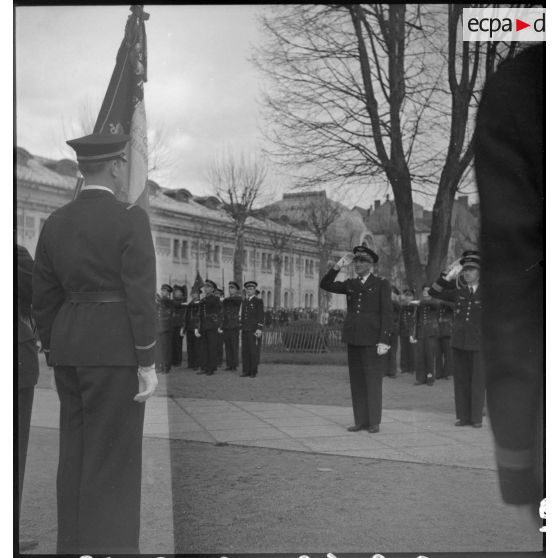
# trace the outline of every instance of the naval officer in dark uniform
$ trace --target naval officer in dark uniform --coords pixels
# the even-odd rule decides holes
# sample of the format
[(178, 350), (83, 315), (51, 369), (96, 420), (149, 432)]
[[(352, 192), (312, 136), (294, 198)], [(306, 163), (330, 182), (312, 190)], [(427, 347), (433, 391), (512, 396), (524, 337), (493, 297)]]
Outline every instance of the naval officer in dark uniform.
[(257, 281), (248, 281), (243, 284), (246, 291), (246, 298), (242, 301), (241, 310), (242, 352), (242, 370), (241, 377), (250, 377), (255, 378), (258, 372), (262, 338), (262, 332), (264, 325), (264, 314), (263, 301), (256, 296), (257, 288)]
[(202, 369), (198, 374), (213, 375), (217, 369), (219, 353), (218, 336), (222, 332), (223, 312), (222, 302), (218, 296), (213, 293), (218, 287), (213, 281), (207, 279), (204, 284), (203, 288), (205, 296), (201, 300), (199, 304), (199, 324), (195, 334), (201, 339), (201, 345), (202, 359), (201, 357)]
[(197, 286), (191, 289), (191, 300), (187, 303), (186, 308), (184, 324), (184, 328), (186, 340), (187, 360), (187, 365), (189, 369), (197, 370), (200, 366), (200, 361), (201, 343), (199, 338), (195, 334), (195, 330), (197, 329), (199, 322), (200, 290)]
[[(327, 272), (320, 282), (320, 287), (328, 292), (345, 294), (347, 298), (347, 314), (343, 328), (342, 341), (347, 343), (348, 354), (349, 374), (355, 424), (347, 429), (352, 432), (367, 429), (371, 433), (379, 433), (382, 405), (382, 381), (387, 363), (387, 353), (390, 348), (388, 344), (392, 330), (393, 311), (391, 297), (391, 288), (388, 280), (372, 275), (372, 267), (378, 260), (377, 254), (365, 246), (358, 246), (353, 249), (353, 254), (347, 254)], [(342, 267), (353, 262), (357, 277), (343, 281), (334, 281)]]
[(454, 322), (451, 343), (453, 351), (455, 404), (457, 421), (456, 426), (471, 425), (476, 428), (482, 427), (482, 415), (485, 399), (485, 375), (480, 360), (480, 337), (482, 304), (479, 287), (480, 269), (480, 256), (477, 250), (469, 250), (464, 252), (459, 261), (451, 265), (429, 289), (430, 295), (455, 304)]
[(146, 399), (153, 393), (157, 384), (154, 362), (156, 327), (155, 295), (156, 289), (155, 256), (148, 215), (142, 208), (119, 201), (115, 195), (125, 188), (127, 177), (125, 146), (130, 137), (122, 135), (92, 135), (67, 142), (75, 150), (85, 185), (76, 199), (52, 213), (46, 221), (39, 237), (33, 273), (33, 303), (40, 338), (49, 364), (53, 366), (60, 405), (60, 452), (57, 481), (58, 534), (57, 554), (139, 554), (139, 545), (143, 423)]
[(162, 284), (160, 288), (160, 292), (156, 297), (157, 321), (157, 339), (155, 357), (156, 369), (157, 373), (166, 374), (171, 371), (172, 357), (173, 311), (171, 298), (172, 288), (169, 284)]
[(240, 288), (237, 282), (231, 281), (228, 283), (229, 291), (229, 297), (225, 298), (223, 302), (224, 312), (224, 323), (223, 327), (224, 333), (224, 340), (226, 363), (226, 370), (236, 371), (239, 363), (239, 342), (240, 320), (240, 309), (242, 302), (242, 298), (240, 294)]

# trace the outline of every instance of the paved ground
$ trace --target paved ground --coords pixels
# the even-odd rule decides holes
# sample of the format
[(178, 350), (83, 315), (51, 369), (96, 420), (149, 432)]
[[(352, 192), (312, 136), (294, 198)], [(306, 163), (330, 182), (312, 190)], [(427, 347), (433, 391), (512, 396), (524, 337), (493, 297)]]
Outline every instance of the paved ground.
[[(144, 552), (291, 552), (341, 549), (352, 552), (373, 550), (490, 551), (539, 550), (542, 538), (519, 525), (511, 509), (501, 504), (498, 494), (490, 430), (453, 427), (452, 381), (439, 381), (434, 387), (412, 386), (413, 379), (407, 375), (384, 380), (384, 411), (380, 434), (347, 433), (345, 427), (353, 422), (345, 368), (338, 366), (265, 365), (257, 379), (241, 378), (224, 370), (209, 378), (182, 369), (162, 378), (158, 396), (149, 401), (146, 412), (142, 525), (142, 548)], [(41, 540), (40, 552), (54, 552), (56, 519), (43, 513), (55, 506), (53, 480), (56, 467), (58, 399), (50, 388), (49, 371), (43, 369), (34, 407), (28, 469), (22, 514), (22, 529)]]

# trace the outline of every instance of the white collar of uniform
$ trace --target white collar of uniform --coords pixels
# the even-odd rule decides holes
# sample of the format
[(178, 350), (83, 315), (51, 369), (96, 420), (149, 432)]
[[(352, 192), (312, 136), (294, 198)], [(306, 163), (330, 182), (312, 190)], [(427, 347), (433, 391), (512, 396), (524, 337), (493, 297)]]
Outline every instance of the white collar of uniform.
[(366, 282), (372, 273), (370, 272), (368, 272), (368, 274), (363, 276), (361, 279), (358, 279), (364, 284)]
[(104, 190), (109, 192), (114, 195), (114, 192), (109, 188), (105, 186), (99, 185), (87, 185), (81, 189), (81, 191), (94, 190)]
[(468, 288), (473, 290), (473, 293), (476, 293), (477, 289), (478, 289), (479, 283), (476, 284), (471, 286), (468, 286)]
[(253, 295), (249, 297), (248, 300), (249, 301), (250, 301), (257, 295)]

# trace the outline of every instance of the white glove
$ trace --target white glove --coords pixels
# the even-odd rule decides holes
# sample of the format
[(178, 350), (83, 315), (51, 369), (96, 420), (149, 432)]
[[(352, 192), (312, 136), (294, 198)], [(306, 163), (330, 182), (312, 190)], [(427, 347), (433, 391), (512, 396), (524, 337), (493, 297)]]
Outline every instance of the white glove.
[(158, 381), (155, 369), (155, 364), (147, 367), (138, 366), (139, 393), (134, 397), (134, 401), (141, 402), (145, 402), (154, 392), (158, 384)]
[(411, 344), (415, 344), (417, 343), (417, 339), (416, 339), (412, 336), (410, 336), (410, 342)]
[(388, 350), (389, 352), (390, 347), (389, 345), (382, 343), (378, 343), (377, 346), (377, 354), (381, 356), (387, 354)]
[(457, 278), (462, 269), (462, 265), (457, 261), (452, 264), (448, 270), (445, 276), (446, 281), (451, 281)]
[(218, 328), (217, 330), (219, 334), (222, 334), (223, 333), (223, 329), (222, 328)]
[(262, 330), (258, 329), (257, 329), (254, 334), (257, 338), (258, 338), (262, 336)]
[(341, 268), (348, 265), (352, 262), (354, 258), (354, 254), (352, 253), (347, 253), (337, 262), (336, 267)]
[(181, 328), (180, 331), (180, 336), (183, 337), (185, 333), (185, 332), (184, 328)]
[(195, 337), (200, 338), (201, 336), (201, 335), (198, 329), (195, 329), (194, 331)]

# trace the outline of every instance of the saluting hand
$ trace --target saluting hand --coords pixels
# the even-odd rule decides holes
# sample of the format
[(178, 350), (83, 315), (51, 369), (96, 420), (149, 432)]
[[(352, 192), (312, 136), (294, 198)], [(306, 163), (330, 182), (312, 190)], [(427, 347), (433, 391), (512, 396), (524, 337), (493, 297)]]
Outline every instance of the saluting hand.
[(457, 278), (462, 269), (462, 265), (458, 262), (460, 261), (458, 260), (454, 262), (453, 262), (446, 272), (445, 277), (446, 281), (451, 281)]
[(341, 268), (348, 265), (352, 262), (354, 258), (354, 254), (352, 253), (347, 253), (336, 263), (334, 267)]
[(155, 369), (155, 364), (147, 367), (138, 366), (139, 392), (134, 398), (134, 401), (139, 402), (145, 402), (154, 392), (158, 384), (158, 381)]

